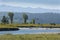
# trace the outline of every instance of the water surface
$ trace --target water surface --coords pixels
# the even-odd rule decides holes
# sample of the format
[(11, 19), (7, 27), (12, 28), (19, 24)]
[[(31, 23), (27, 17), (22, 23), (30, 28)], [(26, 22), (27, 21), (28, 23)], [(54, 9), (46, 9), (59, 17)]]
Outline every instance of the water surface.
[(0, 34), (9, 34), (7, 33), (12, 34), (35, 34), (48, 33), (60, 33), (60, 28), (18, 28), (21, 30), (13, 31), (0, 31)]

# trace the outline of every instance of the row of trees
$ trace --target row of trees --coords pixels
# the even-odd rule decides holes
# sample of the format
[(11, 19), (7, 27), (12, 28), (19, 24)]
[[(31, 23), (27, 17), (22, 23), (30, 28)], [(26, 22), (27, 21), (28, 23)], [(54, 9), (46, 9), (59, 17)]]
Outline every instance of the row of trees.
[(9, 23), (9, 19), (11, 20), (10, 21), (11, 25), (13, 23), (13, 19), (14, 13), (10, 12), (8, 14), (9, 18), (7, 17), (5, 16), (4, 15), (1, 21), (2, 23), (7, 24)]
[[(13, 21), (14, 13), (10, 12), (8, 14), (9, 18), (5, 16), (4, 15), (1, 21), (1, 22), (5, 24), (9, 24), (9, 19), (11, 24), (13, 23)], [(23, 16), (24, 24), (26, 24), (28, 19), (28, 15), (24, 13), (23, 12)], [(34, 24), (35, 24), (35, 19), (32, 19), (31, 23)]]

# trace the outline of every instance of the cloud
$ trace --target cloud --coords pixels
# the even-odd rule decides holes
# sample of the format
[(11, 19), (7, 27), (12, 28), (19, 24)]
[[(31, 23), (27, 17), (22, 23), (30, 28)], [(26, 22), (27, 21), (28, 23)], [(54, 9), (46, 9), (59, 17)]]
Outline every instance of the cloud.
[(28, 3), (23, 3), (19, 2), (21, 3), (13, 2), (0, 2), (0, 6), (3, 5), (8, 6), (19, 7), (27, 8), (28, 7), (35, 8), (39, 8), (48, 9), (59, 10), (60, 10), (60, 5), (52, 5), (40, 4)]

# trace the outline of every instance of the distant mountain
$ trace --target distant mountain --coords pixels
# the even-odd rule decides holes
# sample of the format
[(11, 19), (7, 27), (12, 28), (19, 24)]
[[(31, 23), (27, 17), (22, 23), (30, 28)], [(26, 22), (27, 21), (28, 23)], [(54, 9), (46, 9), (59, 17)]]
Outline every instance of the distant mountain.
[(5, 12), (3, 11), (8, 12), (8, 11), (17, 12), (23, 12), (36, 13), (42, 13), (49, 12), (60, 13), (60, 10), (55, 9), (57, 10), (54, 9), (50, 9), (38, 8), (33, 8), (29, 7), (25, 8), (21, 7), (16, 7), (4, 5), (0, 5), (0, 12)]
[[(55, 23), (60, 24), (60, 13), (26, 13), (28, 16), (28, 22), (29, 22), (33, 19), (35, 19), (36, 23)], [(18, 22), (16, 23), (22, 23), (23, 21), (23, 16), (22, 18), (23, 13), (21, 13), (15, 12), (14, 15), (14, 23)], [(3, 15), (8, 16), (8, 12), (0, 12), (0, 21), (1, 21), (2, 16), (5, 16)]]

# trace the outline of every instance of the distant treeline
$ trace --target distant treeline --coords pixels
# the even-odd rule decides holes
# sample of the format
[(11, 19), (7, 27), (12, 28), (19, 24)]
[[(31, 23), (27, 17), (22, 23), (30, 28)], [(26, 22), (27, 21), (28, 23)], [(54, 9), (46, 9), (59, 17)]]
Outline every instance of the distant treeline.
[[(12, 24), (14, 20), (13, 17), (14, 19), (14, 13), (12, 12), (8, 12), (8, 17), (7, 17), (4, 15), (1, 20), (1, 23), (4, 24)], [(25, 13), (24, 12), (22, 16), (23, 18), (23, 19), (24, 22), (21, 23), (28, 24), (27, 19), (28, 21), (28, 15)], [(32, 19), (30, 23), (29, 21), (30, 24), (35, 24), (35, 19)]]
[[(4, 15), (1, 20), (1, 23), (4, 24), (12, 24), (14, 20), (14, 15), (16, 15), (12, 12), (8, 12), (7, 16), (8, 15), (7, 17)], [(21, 23), (26, 24), (35, 24), (36, 23), (34, 18), (32, 19), (30, 20), (32, 21), (27, 22), (27, 21), (29, 18), (27, 14), (28, 13), (23, 13), (22, 18), (23, 18), (23, 22)], [(48, 24), (55, 25), (55, 23), (54, 23), (50, 23)], [(40, 24), (40, 23), (41, 22), (37, 23)], [(39, 18), (38, 17), (38, 19), (39, 19)]]

